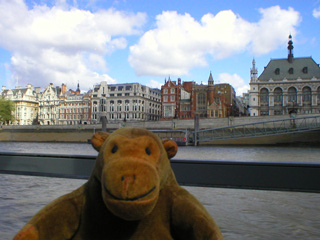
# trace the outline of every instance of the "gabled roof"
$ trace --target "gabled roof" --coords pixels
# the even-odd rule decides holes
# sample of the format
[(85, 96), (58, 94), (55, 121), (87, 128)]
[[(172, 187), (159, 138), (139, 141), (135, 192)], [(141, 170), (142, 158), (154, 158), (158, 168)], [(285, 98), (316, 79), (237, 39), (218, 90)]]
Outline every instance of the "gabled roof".
[(2, 93), (7, 95), (9, 91), (11, 91), (13, 95), (18, 95), (16, 94), (20, 91), (22, 95), (24, 95), (28, 89), (29, 88), (17, 88), (13, 89), (7, 89), (3, 91), (4, 92)]
[[(284, 79), (295, 80), (299, 78), (304, 79), (311, 79), (314, 77), (320, 79), (320, 66), (310, 57), (305, 58), (294, 58), (291, 64), (287, 59), (274, 59), (269, 62), (267, 66), (262, 73), (258, 78), (261, 81), (269, 81), (271, 78), (275, 81), (280, 81)], [(290, 73), (291, 69), (293, 71)]]

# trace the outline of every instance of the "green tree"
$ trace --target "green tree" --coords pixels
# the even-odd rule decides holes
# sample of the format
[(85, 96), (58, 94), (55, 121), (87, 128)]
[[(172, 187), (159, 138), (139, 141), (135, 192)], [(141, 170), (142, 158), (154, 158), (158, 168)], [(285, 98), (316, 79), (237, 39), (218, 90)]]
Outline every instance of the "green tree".
[(14, 102), (9, 100), (5, 100), (4, 98), (0, 97), (0, 122), (5, 123), (9, 123), (9, 122), (14, 120), (13, 112), (15, 108), (14, 107)]

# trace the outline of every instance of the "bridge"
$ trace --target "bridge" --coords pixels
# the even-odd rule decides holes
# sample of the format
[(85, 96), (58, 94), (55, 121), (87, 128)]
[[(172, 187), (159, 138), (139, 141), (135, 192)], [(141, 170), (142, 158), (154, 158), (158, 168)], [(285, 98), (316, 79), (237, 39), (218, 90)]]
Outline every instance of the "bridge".
[[(201, 143), (206, 143), (219, 140), (254, 138), (268, 136), (276, 136), (290, 134), (296, 134), (315, 131), (320, 130), (320, 115), (315, 116), (290, 118), (285, 119), (268, 121), (245, 124), (223, 127), (201, 130), (197, 131), (193, 133), (197, 142), (194, 144)], [(320, 138), (318, 138), (319, 143), (320, 142)]]

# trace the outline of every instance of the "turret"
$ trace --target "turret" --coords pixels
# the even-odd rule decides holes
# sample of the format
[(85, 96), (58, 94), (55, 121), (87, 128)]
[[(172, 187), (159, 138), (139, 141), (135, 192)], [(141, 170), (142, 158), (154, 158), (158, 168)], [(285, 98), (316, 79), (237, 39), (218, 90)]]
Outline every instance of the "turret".
[(257, 77), (258, 71), (255, 65), (255, 59), (253, 59), (252, 62), (252, 68), (250, 70), (250, 78), (251, 76), (250, 82), (255, 82), (257, 81)]
[(208, 80), (208, 86), (213, 86), (214, 84), (214, 82), (211, 71), (210, 70), (210, 74)]

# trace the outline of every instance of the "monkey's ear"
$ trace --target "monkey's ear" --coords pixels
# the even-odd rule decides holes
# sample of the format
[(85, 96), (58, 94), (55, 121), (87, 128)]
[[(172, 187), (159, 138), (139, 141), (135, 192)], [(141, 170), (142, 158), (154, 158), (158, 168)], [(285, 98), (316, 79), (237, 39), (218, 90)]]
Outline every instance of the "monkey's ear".
[(167, 153), (169, 159), (173, 158), (176, 154), (178, 150), (178, 147), (175, 141), (171, 140), (162, 140), (162, 143)]
[(91, 143), (94, 148), (96, 151), (100, 151), (100, 148), (106, 139), (108, 138), (109, 134), (105, 132), (96, 132), (91, 139)]

